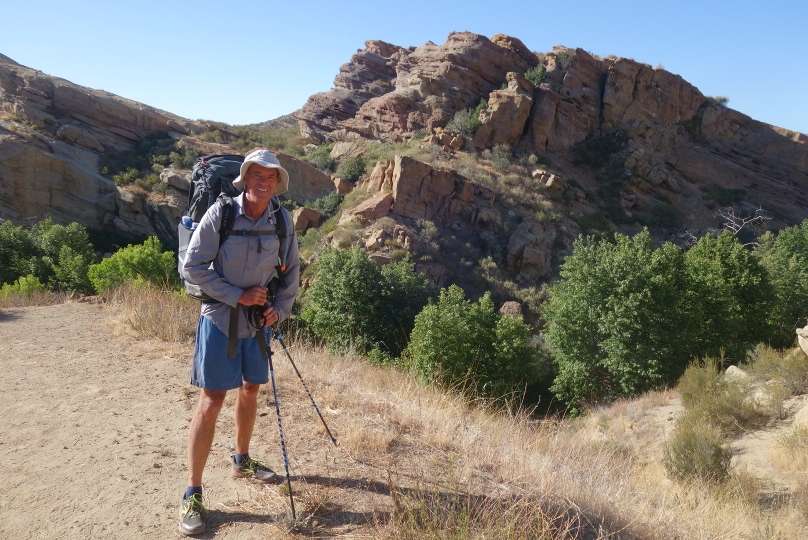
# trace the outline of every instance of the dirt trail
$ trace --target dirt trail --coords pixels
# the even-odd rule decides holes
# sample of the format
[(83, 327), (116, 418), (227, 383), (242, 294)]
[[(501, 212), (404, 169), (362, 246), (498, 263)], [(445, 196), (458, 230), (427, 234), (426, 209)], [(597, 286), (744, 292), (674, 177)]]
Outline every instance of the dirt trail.
[[(198, 394), (188, 383), (191, 348), (141, 339), (126, 333), (110, 307), (70, 303), (61, 305), (3, 310), (0, 314), (0, 460), (0, 538), (57, 538), (65, 540), (95, 538), (177, 538), (178, 503), (185, 485), (185, 448), (188, 424)], [(232, 435), (232, 404), (222, 411), (205, 477), (207, 504), (212, 511), (208, 532), (197, 538), (279, 538), (287, 536), (274, 521), (288, 512), (288, 501), (279, 488), (232, 479), (228, 458)], [(355, 485), (372, 485), (361, 465), (336, 471), (346, 463), (339, 451), (316, 435), (316, 419), (296, 395), (285, 409), (293, 475), (297, 467), (308, 475), (308, 486), (297, 481), (296, 496), (316, 498), (319, 489), (331, 489), (335, 476), (350, 484), (340, 498), (350, 501)], [(263, 395), (251, 453), (281, 471), (274, 411)], [(373, 512), (362, 513), (363, 506), (374, 511), (385, 504), (365, 490), (349, 514), (333, 510), (329, 530), (311, 530), (312, 536), (327, 537), (337, 532), (345, 534), (367, 526)]]

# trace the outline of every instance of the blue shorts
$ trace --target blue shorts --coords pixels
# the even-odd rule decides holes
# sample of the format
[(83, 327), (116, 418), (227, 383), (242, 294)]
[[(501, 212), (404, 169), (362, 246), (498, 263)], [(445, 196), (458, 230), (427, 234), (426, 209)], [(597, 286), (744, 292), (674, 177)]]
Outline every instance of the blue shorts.
[(229, 338), (204, 316), (200, 316), (196, 337), (190, 384), (204, 389), (220, 391), (242, 387), (242, 381), (254, 384), (266, 384), (269, 379), (268, 361), (263, 357), (255, 338), (237, 339), (237, 358), (228, 358)]

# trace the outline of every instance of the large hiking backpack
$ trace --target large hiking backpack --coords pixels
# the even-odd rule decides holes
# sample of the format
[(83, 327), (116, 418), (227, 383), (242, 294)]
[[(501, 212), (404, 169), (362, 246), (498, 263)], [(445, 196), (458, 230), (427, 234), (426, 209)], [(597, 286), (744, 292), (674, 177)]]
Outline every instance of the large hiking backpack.
[(289, 234), (291, 219), (287, 210), (281, 206), (278, 198), (274, 196), (270, 204), (277, 204), (281, 215), (278, 221), (278, 229), (270, 231), (233, 231), (232, 227), (235, 219), (235, 212), (232, 198), (242, 193), (233, 186), (233, 182), (240, 173), (240, 167), (244, 160), (244, 156), (232, 155), (213, 155), (198, 158), (192, 170), (192, 176), (188, 196), (188, 206), (178, 226), (178, 268), (186, 293), (190, 296), (203, 302), (214, 303), (219, 302), (206, 294), (196, 285), (191, 284), (182, 279), (182, 268), (191, 238), (202, 217), (213, 204), (222, 204), (222, 221), (219, 232), (219, 243), (220, 247), (230, 234), (245, 236), (277, 235), (280, 241), (277, 274), (281, 284), (285, 286), (284, 277), (290, 244)]

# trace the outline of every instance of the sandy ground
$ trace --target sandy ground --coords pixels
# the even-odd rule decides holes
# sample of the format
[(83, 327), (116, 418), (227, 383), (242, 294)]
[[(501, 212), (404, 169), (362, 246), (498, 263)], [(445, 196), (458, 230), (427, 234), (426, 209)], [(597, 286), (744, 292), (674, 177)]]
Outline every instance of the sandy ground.
[[(115, 320), (116, 312), (108, 307), (77, 303), (12, 309), (0, 311), (0, 462), (0, 539), (178, 538), (178, 505), (186, 483), (185, 450), (188, 424), (199, 394), (188, 383), (191, 348), (136, 338)], [(284, 424), (299, 514), (318, 505), (328, 507), (318, 520), (316, 510), (304, 537), (372, 537), (373, 517), (388, 507), (384, 478), (373, 464), (352, 461), (347, 454), (329, 443), (304, 393), (302, 400), (293, 371), (277, 368)], [(214, 446), (205, 473), (206, 502), (211, 511), (208, 532), (195, 538), (287, 538), (282, 526), (289, 523), (289, 500), (281, 486), (267, 486), (233, 478), (228, 463), (232, 441), (232, 399), (230, 395), (219, 419)], [(250, 454), (283, 473), (274, 403), (263, 392)]]

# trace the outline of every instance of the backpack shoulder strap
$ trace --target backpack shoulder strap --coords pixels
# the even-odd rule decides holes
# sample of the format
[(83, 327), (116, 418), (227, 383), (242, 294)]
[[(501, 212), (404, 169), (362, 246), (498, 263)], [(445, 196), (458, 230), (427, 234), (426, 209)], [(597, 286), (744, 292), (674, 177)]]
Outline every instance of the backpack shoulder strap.
[(235, 220), (235, 209), (233, 199), (229, 196), (223, 193), (217, 198), (217, 203), (221, 205), (222, 209), (222, 215), (219, 233), (220, 237), (219, 244), (221, 246), (230, 234)]

